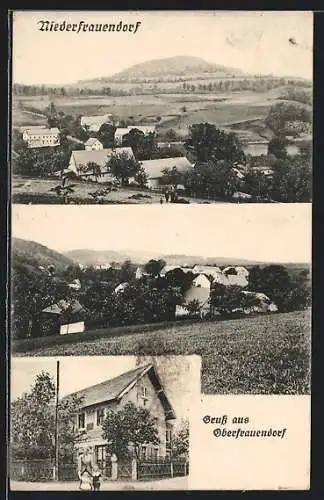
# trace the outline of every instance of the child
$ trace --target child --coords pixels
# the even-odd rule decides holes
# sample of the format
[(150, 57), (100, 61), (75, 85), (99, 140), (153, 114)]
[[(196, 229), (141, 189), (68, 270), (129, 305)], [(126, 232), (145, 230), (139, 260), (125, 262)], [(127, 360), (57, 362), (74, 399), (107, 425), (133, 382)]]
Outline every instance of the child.
[(100, 484), (101, 473), (97, 465), (94, 465), (92, 473), (92, 479), (93, 491), (99, 491), (101, 482)]
[(80, 490), (91, 491), (93, 490), (93, 481), (92, 477), (88, 471), (84, 471), (79, 477), (80, 478), (80, 482), (79, 486)]

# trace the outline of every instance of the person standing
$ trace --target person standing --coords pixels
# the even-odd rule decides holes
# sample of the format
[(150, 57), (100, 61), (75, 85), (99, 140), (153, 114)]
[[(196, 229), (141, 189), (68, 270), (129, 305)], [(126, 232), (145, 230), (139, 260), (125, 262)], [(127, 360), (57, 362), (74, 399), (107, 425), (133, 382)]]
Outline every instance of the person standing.
[(165, 199), (167, 204), (169, 202), (169, 198), (170, 196), (168, 188), (166, 189), (164, 195), (165, 193)]
[(81, 490), (82, 488), (83, 482), (84, 480), (88, 480), (89, 477), (92, 477), (93, 465), (93, 458), (89, 448), (87, 448), (82, 452), (80, 454), (78, 460), (78, 474), (80, 482), (79, 486)]
[(101, 482), (101, 473), (97, 465), (94, 465), (92, 473), (92, 479), (93, 491), (98, 491), (100, 490)]

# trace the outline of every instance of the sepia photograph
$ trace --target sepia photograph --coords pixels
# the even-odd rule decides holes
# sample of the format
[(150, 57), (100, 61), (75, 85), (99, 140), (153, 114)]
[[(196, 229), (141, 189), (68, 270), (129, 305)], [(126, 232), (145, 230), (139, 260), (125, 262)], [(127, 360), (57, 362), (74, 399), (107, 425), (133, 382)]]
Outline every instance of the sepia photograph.
[(229, 206), (148, 206), (126, 207), (84, 206), (13, 206), (11, 347), (15, 356), (102, 355), (185, 355), (196, 354), (202, 356), (202, 392), (209, 394), (310, 394), (311, 330), (311, 204), (249, 205)]
[(15, 204), (159, 204), (272, 203), (311, 202), (312, 160), (313, 12), (170, 11), (160, 12), (58, 12), (16, 11), (13, 15), (11, 150), (12, 198)]
[(10, 485), (12, 490), (25, 491), (52, 490), (71, 491), (188, 489), (189, 462), (190, 408), (200, 400), (200, 360), (198, 356), (182, 357), (70, 357), (12, 358), (11, 388)]

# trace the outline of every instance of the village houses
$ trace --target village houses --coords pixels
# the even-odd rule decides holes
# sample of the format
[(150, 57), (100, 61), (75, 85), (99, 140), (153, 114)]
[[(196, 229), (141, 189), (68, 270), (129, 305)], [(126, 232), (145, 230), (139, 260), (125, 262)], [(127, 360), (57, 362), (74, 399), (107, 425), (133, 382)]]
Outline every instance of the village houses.
[(22, 138), (27, 144), (28, 148), (33, 148), (52, 147), (60, 145), (60, 133), (57, 127), (52, 128), (48, 128), (44, 125), (45, 126), (31, 126), (25, 127), (21, 129), (22, 133)]
[[(102, 436), (102, 426), (108, 410), (118, 411), (127, 403), (132, 403), (139, 408), (146, 408), (156, 420), (159, 439), (159, 444), (146, 443), (141, 446), (140, 453), (140, 459), (162, 459), (170, 456), (173, 424), (176, 416), (157, 372), (152, 364), (147, 364), (100, 383), (66, 396), (63, 401), (74, 396), (82, 399), (82, 406), (79, 412), (75, 417), (75, 425), (81, 434), (77, 447), (80, 452), (86, 448), (91, 451), (93, 461), (104, 471), (112, 458), (107, 448), (108, 443)], [(129, 443), (129, 450), (132, 451), (132, 443)]]

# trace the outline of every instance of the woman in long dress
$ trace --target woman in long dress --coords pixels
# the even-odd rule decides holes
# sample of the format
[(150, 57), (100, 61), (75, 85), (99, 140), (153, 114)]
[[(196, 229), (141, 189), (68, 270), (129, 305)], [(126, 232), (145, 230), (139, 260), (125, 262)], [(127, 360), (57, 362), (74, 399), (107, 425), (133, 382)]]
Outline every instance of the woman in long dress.
[(90, 484), (92, 490), (92, 480), (93, 462), (93, 458), (90, 449), (86, 448), (79, 456), (78, 461), (78, 474), (80, 481), (79, 485), (80, 489), (91, 489), (85, 487)]

